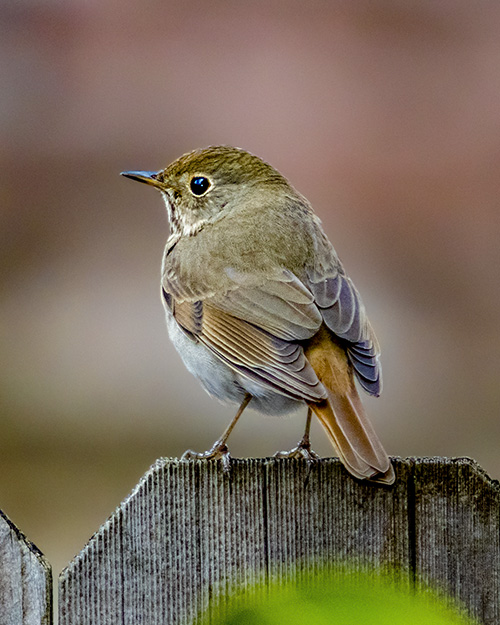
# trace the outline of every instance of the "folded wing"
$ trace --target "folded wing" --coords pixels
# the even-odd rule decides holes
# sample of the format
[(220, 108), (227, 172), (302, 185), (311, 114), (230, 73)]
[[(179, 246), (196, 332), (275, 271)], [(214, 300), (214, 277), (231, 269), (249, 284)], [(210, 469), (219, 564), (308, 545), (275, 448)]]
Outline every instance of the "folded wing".
[(307, 286), (313, 295), (322, 317), (328, 328), (337, 336), (346, 341), (345, 345), (349, 360), (361, 385), (369, 394), (379, 396), (382, 389), (382, 381), (381, 368), (379, 360), (380, 354), (379, 346), (372, 328), (369, 322), (360, 296), (349, 277), (345, 274), (340, 264), (327, 270), (308, 269), (307, 274)]

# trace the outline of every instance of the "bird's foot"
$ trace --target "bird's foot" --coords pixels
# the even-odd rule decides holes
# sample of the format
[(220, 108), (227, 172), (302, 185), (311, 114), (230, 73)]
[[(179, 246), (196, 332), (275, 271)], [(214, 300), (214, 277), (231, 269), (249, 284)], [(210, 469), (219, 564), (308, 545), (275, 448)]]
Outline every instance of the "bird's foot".
[(194, 460), (215, 460), (220, 459), (222, 462), (224, 472), (228, 473), (230, 470), (230, 465), (231, 457), (227, 445), (221, 441), (216, 441), (212, 448), (204, 452), (197, 452), (190, 450), (185, 451), (181, 457), (181, 461)]
[(310, 467), (315, 461), (320, 459), (320, 457), (317, 453), (312, 450), (310, 442), (308, 437), (304, 437), (297, 445), (297, 446), (288, 451), (279, 451), (274, 454), (274, 458), (302, 458), (306, 460)]

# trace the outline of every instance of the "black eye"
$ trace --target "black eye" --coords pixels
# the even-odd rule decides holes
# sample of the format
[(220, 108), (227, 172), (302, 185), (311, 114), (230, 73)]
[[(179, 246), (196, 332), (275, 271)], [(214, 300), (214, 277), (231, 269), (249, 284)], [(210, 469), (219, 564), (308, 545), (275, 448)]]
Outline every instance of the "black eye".
[(200, 196), (207, 192), (211, 185), (211, 183), (209, 179), (205, 177), (201, 176), (196, 176), (191, 179), (190, 186), (191, 191), (195, 196)]

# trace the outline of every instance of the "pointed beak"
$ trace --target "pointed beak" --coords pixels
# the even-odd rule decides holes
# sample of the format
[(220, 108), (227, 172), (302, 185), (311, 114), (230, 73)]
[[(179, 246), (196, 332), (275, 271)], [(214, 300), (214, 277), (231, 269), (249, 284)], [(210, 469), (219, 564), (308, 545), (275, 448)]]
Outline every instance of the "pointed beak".
[(148, 171), (126, 171), (119, 174), (121, 175), (137, 181), (141, 182), (157, 187), (161, 187), (161, 182), (156, 178), (160, 172)]

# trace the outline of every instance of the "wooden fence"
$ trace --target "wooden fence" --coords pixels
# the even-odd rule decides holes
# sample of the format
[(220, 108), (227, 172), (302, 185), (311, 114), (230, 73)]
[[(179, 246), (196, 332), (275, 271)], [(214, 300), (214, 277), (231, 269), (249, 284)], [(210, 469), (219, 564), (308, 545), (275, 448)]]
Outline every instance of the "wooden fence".
[(31, 543), (24, 536), (2, 512), (0, 512), (0, 625), (50, 625), (52, 621), (52, 579), (50, 566), (38, 549)]
[[(304, 461), (267, 459), (234, 460), (229, 476), (223, 472), (220, 463), (159, 459), (127, 498), (62, 573), (59, 582), (59, 625), (177, 625), (195, 623), (201, 610), (210, 609), (211, 598), (223, 595), (235, 585), (242, 588), (262, 578), (300, 576), (302, 571), (324, 562), (347, 562), (356, 567), (371, 566), (402, 570), (410, 584), (416, 577), (431, 583), (466, 605), (471, 614), (486, 625), (500, 625), (500, 489), (498, 483), (489, 479), (477, 464), (468, 459), (395, 459), (396, 485), (388, 487), (362, 483), (351, 478), (336, 459), (324, 459), (314, 464), (310, 472)], [(51, 618), (50, 595), (50, 570), (42, 555), (19, 533), (5, 517), (0, 518), (0, 625), (49, 624)]]

